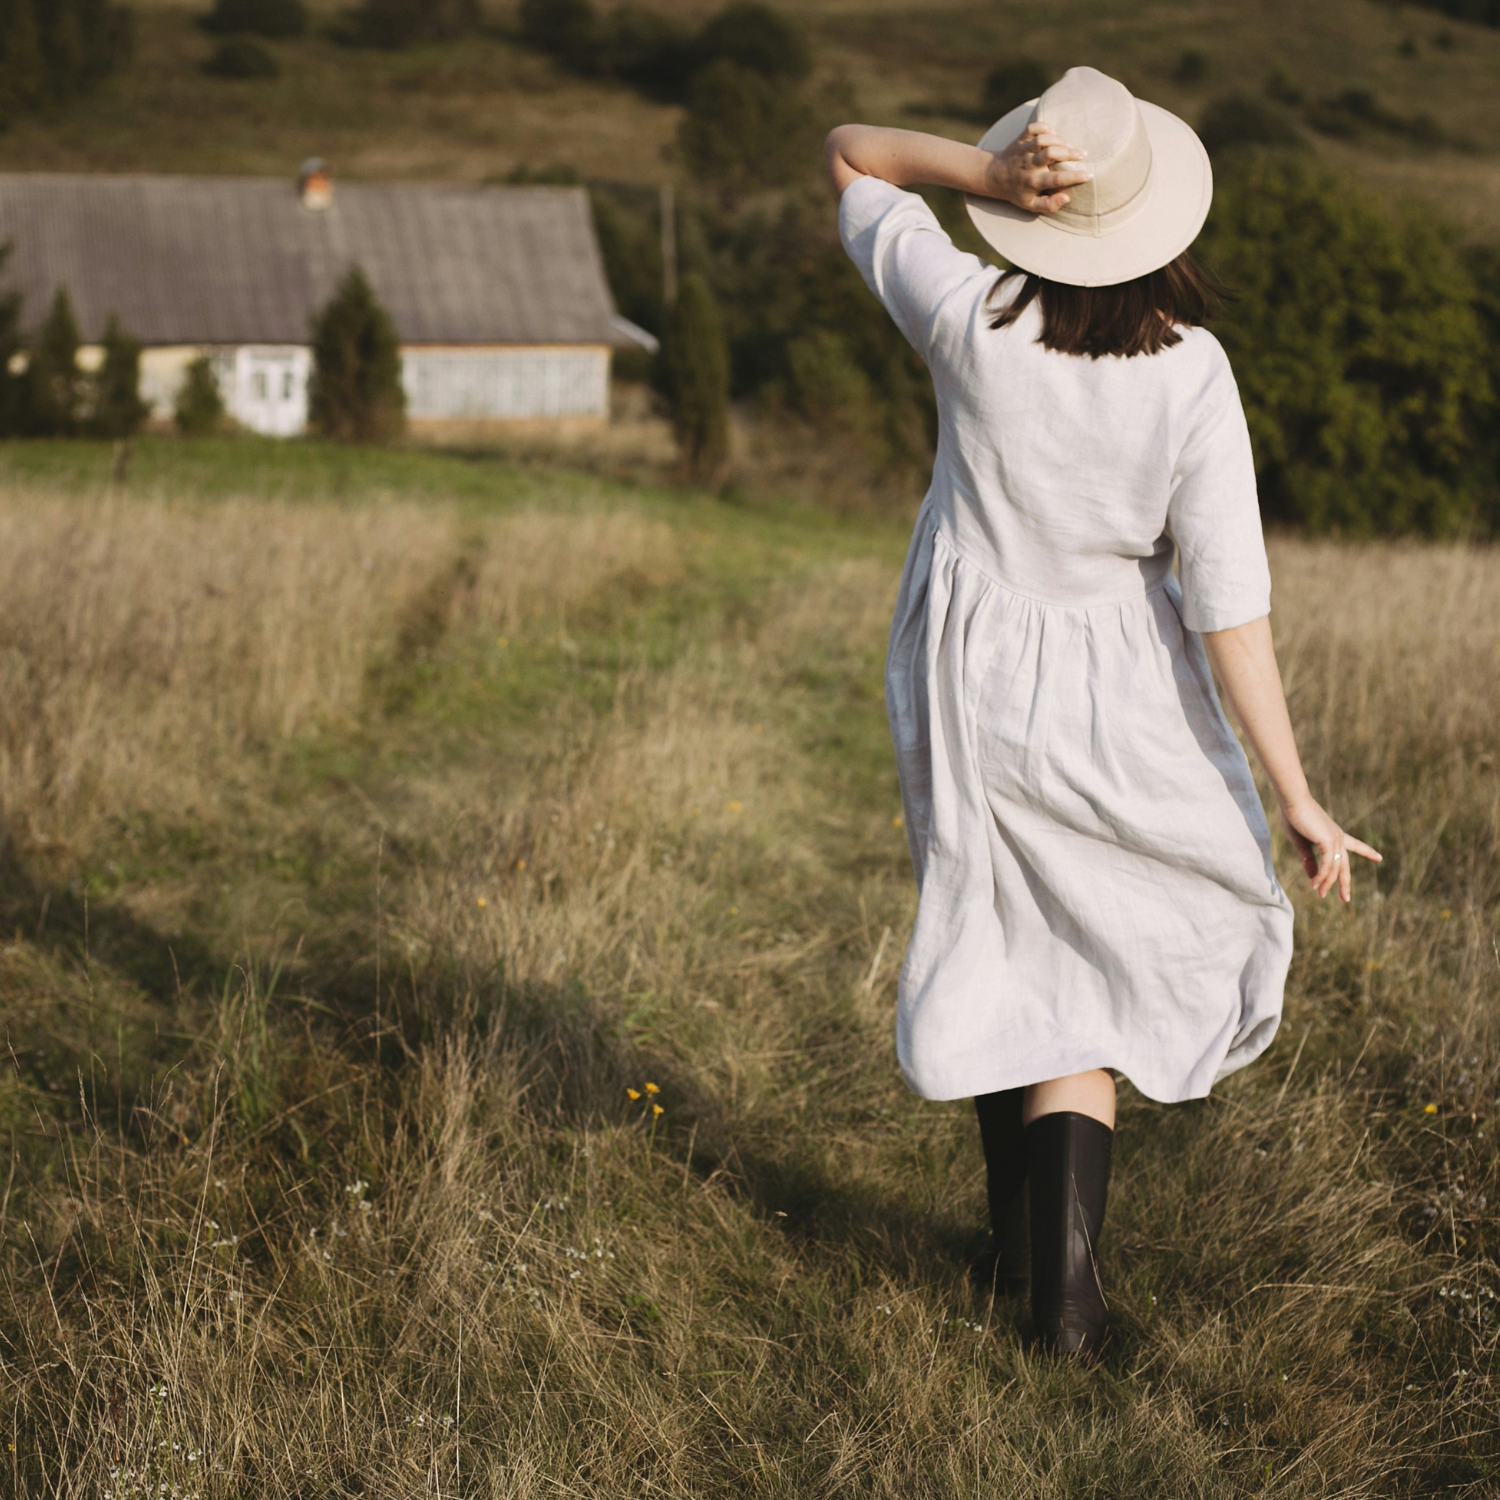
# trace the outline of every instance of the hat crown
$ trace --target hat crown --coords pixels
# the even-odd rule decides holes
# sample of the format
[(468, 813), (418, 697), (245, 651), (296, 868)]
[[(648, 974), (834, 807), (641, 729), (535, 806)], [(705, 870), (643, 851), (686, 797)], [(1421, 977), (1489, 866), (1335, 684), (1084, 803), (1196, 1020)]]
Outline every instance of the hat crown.
[(1068, 144), (1086, 152), (1093, 180), (1069, 189), (1070, 203), (1053, 217), (1078, 233), (1106, 234), (1130, 216), (1127, 211), (1147, 186), (1152, 167), (1152, 149), (1140, 106), (1125, 86), (1092, 67), (1074, 67), (1042, 94), (1032, 115)]

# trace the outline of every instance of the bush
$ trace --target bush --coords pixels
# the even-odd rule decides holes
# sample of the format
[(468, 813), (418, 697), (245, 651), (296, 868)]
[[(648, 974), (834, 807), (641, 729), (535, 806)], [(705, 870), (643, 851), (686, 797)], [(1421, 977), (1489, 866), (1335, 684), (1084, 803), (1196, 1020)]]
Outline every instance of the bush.
[(1233, 148), (1246, 146), (1280, 148), (1297, 147), (1306, 144), (1303, 134), (1284, 114), (1248, 95), (1237, 93), (1217, 98), (1205, 110), (1198, 126), (1198, 133), (1210, 155), (1216, 157)]
[(217, 35), (252, 34), (275, 39), (301, 36), (308, 29), (308, 12), (303, 0), (217, 0), (215, 9), (201, 20), (202, 29)]
[(386, 442), (400, 435), (405, 425), (405, 394), (401, 382), (400, 346), (395, 328), (360, 268), (352, 267), (329, 303), (313, 321), (311, 337), (314, 367), (309, 387), (309, 423), (314, 431), (325, 437), (348, 442)]
[(722, 61), (771, 79), (802, 81), (812, 72), (812, 53), (804, 31), (781, 11), (749, 0), (731, 4), (704, 25), (694, 47), (699, 67)]
[(712, 482), (720, 478), (728, 459), (728, 407), (730, 383), (729, 360), (722, 319), (708, 282), (697, 272), (682, 277), (677, 302), (668, 315), (664, 354), (670, 389), (674, 427), (688, 474), (697, 480)]
[(78, 364), (80, 334), (67, 290), (59, 289), (31, 350), (25, 374), (24, 427), (29, 436), (70, 437), (77, 432), (84, 387)]
[(1454, 18), (1492, 27), (1500, 27), (1500, 0), (1413, 0), (1416, 4)]
[(1222, 176), (1201, 247), (1206, 260), (1241, 296), (1220, 335), (1234, 362), (1254, 440), (1263, 506), (1269, 518), (1319, 531), (1450, 534), (1475, 518), (1492, 483), (1481, 474), (1481, 433), (1495, 411), (1486, 343), (1475, 305), (1475, 287), (1443, 229), (1427, 216), (1401, 219), (1300, 157), (1260, 152), (1237, 156)]
[(598, 17), (591, 0), (522, 0), (520, 11), (520, 25), (523, 39), (540, 50), (564, 58), (583, 57), (592, 46)]
[(987, 75), (981, 95), (981, 110), (992, 120), (997, 120), (1016, 107), (1040, 96), (1052, 82), (1049, 71), (1034, 59), (1020, 57), (999, 65)]
[(96, 375), (87, 382), (88, 433), (113, 440), (127, 439), (139, 431), (149, 414), (149, 408), (139, 395), (141, 342), (123, 329), (115, 315), (110, 315), (103, 338), (104, 360)]
[(202, 66), (202, 71), (210, 76), (232, 80), (269, 79), (279, 77), (280, 69), (274, 57), (260, 44), (246, 38), (233, 38), (220, 43)]
[(211, 358), (201, 354), (187, 365), (175, 402), (174, 417), (177, 430), (185, 436), (211, 436), (225, 426), (226, 409)]
[(1202, 82), (1207, 76), (1209, 69), (1209, 61), (1205, 53), (1196, 49), (1186, 49), (1180, 53), (1172, 71), (1173, 80), (1180, 84), (1191, 85)]
[(722, 59), (696, 73), (690, 90), (687, 113), (679, 129), (679, 141), (687, 164), (696, 176), (716, 182), (730, 195), (752, 188), (782, 185), (804, 174), (815, 153), (813, 115), (800, 91), (784, 82)]
[(335, 34), (346, 44), (396, 50), (424, 42), (452, 40), (477, 30), (481, 20), (479, 0), (365, 0), (359, 8), (349, 13), (345, 25)]

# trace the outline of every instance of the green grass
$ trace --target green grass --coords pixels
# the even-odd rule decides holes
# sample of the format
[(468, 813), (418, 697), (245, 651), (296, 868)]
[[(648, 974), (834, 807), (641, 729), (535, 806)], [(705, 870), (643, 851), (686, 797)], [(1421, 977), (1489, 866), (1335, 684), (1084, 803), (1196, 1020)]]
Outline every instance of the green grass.
[(7, 1048), (0, 1103), (9, 1156), (0, 1219), (0, 1473), (16, 1495), (481, 1495), (1487, 1495), (1494, 1487), (1498, 1051), (1492, 1018), (1500, 863), (1498, 567), (1494, 552), (1276, 542), (1277, 628), (1299, 732), (1317, 791), (1388, 856), (1349, 912), (1308, 901), (1279, 853), (1300, 913), (1285, 1030), (1269, 1056), (1198, 1104), (1162, 1109), (1125, 1090), (1105, 1254), (1114, 1338), (1098, 1369), (1058, 1366), (1030, 1350), (1022, 1309), (974, 1297), (963, 1268), (982, 1215), (981, 1162), (968, 1106), (914, 1100), (894, 1071), (894, 975), (914, 900), (881, 699), (881, 655), (904, 539), (897, 527), (447, 455), (165, 440), (140, 443), (123, 493), (108, 491), (107, 449), (38, 444), (0, 449), (1, 965)]

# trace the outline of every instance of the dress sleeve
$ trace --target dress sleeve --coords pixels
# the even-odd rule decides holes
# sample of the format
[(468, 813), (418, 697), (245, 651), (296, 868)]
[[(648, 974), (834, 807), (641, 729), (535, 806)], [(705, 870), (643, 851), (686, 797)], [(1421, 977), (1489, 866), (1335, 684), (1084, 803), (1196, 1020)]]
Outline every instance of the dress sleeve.
[(846, 250), (867, 285), (887, 309), (899, 330), (928, 363), (940, 310), (953, 293), (979, 275), (991, 284), (999, 273), (981, 258), (958, 250), (923, 199), (872, 176), (863, 176), (846, 187), (840, 203), (840, 234)]
[(1271, 581), (1264, 543), (1251, 444), (1238, 390), (1225, 353), (1214, 340), (1214, 358), (1188, 413), (1189, 429), (1174, 470), (1166, 527), (1178, 547), (1185, 626), (1199, 633), (1229, 629), (1269, 614)]

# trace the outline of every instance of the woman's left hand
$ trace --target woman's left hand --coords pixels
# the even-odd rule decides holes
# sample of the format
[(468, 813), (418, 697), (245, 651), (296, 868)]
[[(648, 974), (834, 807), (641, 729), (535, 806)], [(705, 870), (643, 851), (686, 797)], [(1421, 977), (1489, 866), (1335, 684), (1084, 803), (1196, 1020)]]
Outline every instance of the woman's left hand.
[(984, 195), (1010, 202), (1021, 209), (1040, 214), (1056, 213), (1071, 200), (1067, 189), (1092, 180), (1093, 169), (1082, 164), (1087, 153), (1064, 142), (1043, 121), (1033, 121), (1005, 150), (992, 156), (989, 174), (990, 189)]

